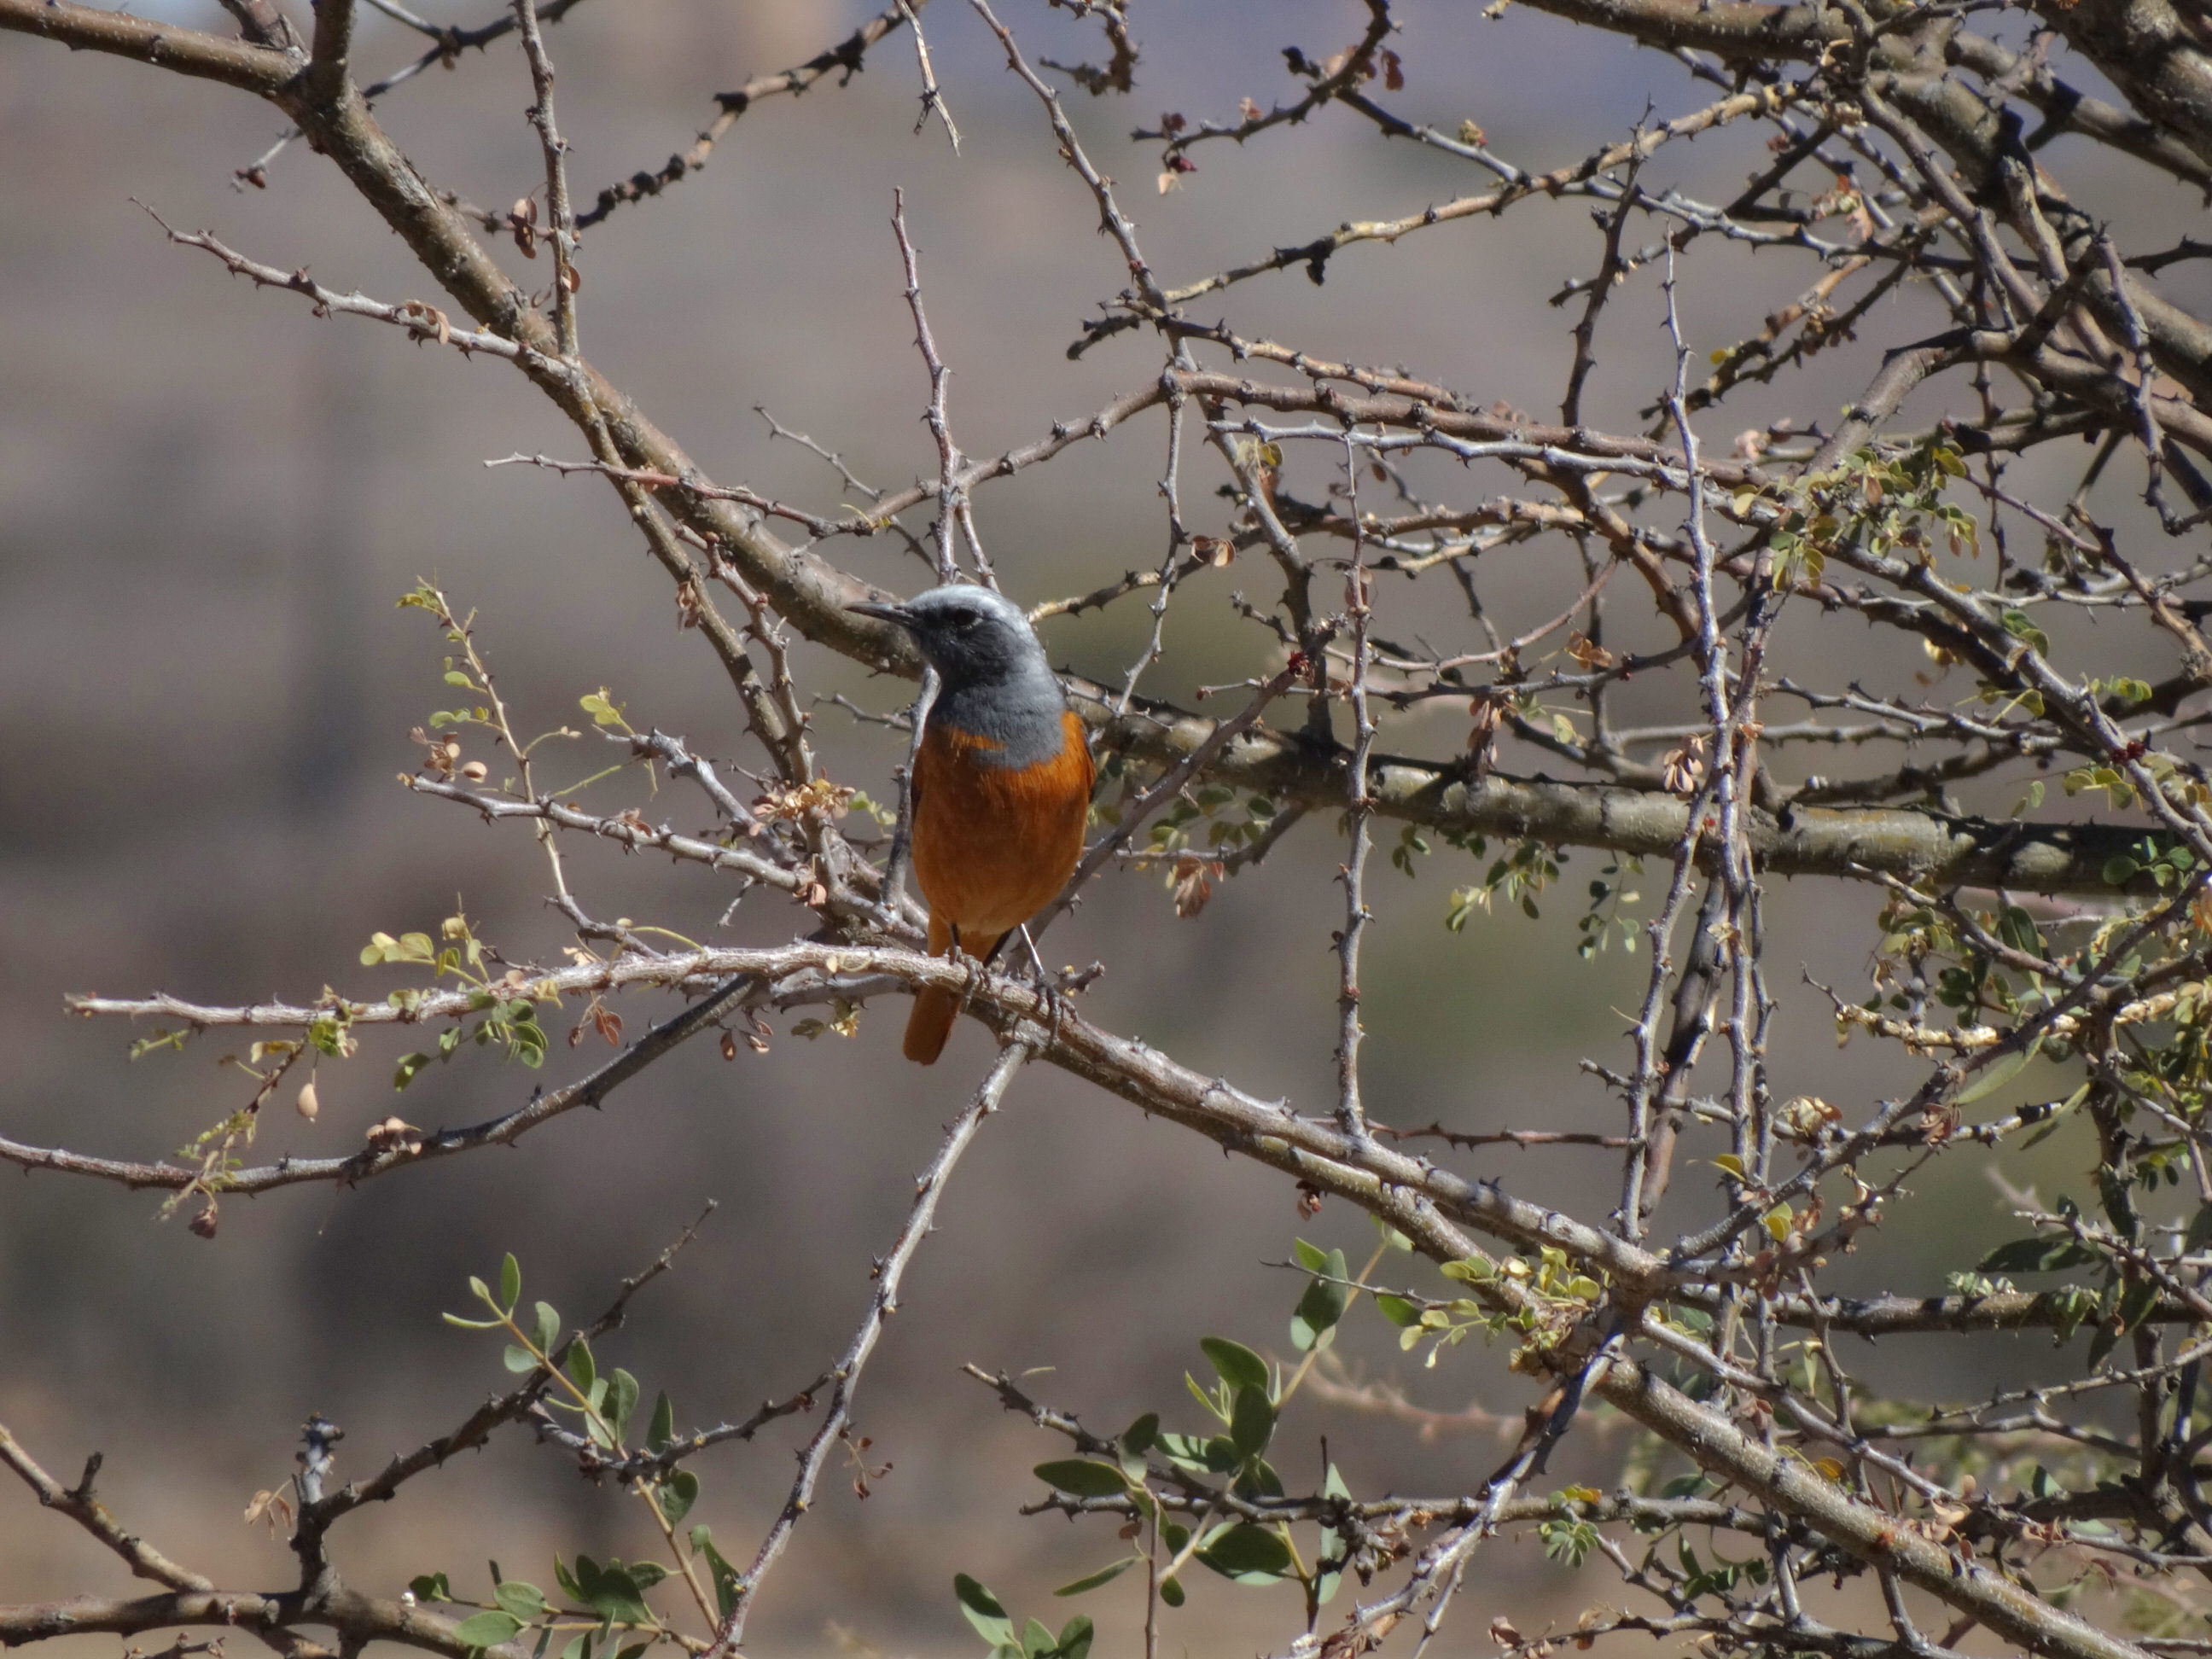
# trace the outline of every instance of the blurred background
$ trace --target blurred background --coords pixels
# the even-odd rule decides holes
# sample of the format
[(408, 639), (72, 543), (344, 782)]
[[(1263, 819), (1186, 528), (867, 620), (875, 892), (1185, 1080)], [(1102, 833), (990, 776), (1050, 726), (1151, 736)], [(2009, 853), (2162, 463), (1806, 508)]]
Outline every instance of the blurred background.
[[(750, 764), (726, 682), (603, 485), (482, 462), (514, 452), (583, 453), (578, 438), (525, 381), (265, 291), (165, 242), (131, 197), (183, 228), (388, 301), (444, 301), (327, 163), (295, 145), (270, 165), (265, 191), (234, 186), (282, 129), (243, 95), (0, 35), (0, 1131), (19, 1139), (134, 1158), (171, 1152), (250, 1095), (225, 1039), (135, 1062), (133, 1032), (64, 1018), (65, 993), (377, 997), (402, 981), (356, 954), (372, 932), (433, 929), (457, 902), (510, 958), (553, 960), (565, 938), (529, 834), (403, 792), (409, 731), (453, 700), (421, 612), (395, 610), (419, 576), (477, 610), (479, 639), (520, 725), (581, 724), (577, 699), (605, 685), (631, 719)], [(106, 1454), (101, 1490), (129, 1524), (225, 1583), (285, 1580), (283, 1542), (240, 1523), (290, 1469), (298, 1424), (319, 1410), (345, 1426), (342, 1474), (456, 1425), (502, 1377), (497, 1341), (447, 1328), (471, 1273), (512, 1249), (539, 1295), (580, 1322), (713, 1198), (721, 1206), (681, 1264), (599, 1350), (672, 1395), (680, 1425), (712, 1424), (803, 1385), (842, 1347), (943, 1124), (986, 1062), (978, 1029), (932, 1072), (896, 1057), (903, 1002), (729, 1064), (694, 1044), (623, 1092), (516, 1149), (335, 1191), (310, 1188), (226, 1204), (211, 1242), (155, 1220), (158, 1199), (49, 1176), (0, 1178), (0, 1418), (58, 1476)], [(588, 234), (580, 269), (586, 353), (717, 478), (831, 509), (850, 493), (814, 458), (772, 442), (755, 404), (826, 444), (872, 484), (933, 475), (925, 377), (902, 295), (890, 194), (903, 185), (957, 435), (971, 455), (1078, 420), (1156, 371), (1154, 348), (1128, 334), (1070, 362), (1064, 346), (1124, 277), (1088, 198), (970, 11), (951, 3), (923, 14), (963, 154), (918, 112), (911, 38), (881, 42), (854, 82), (756, 105), (700, 173)], [(1139, 1580), (1053, 1603), (1055, 1586), (1119, 1552), (1105, 1527), (1020, 1518), (1059, 1443), (1001, 1411), (962, 1364), (1029, 1372), (1028, 1386), (1105, 1432), (1157, 1408), (1173, 1427), (1203, 1334), (1228, 1335), (1277, 1357), (1302, 1283), (1279, 1264), (1293, 1237), (1364, 1257), (1374, 1242), (1358, 1215), (1332, 1206), (1310, 1220), (1280, 1178), (1034, 1068), (957, 1176), (857, 1405), (876, 1474), (856, 1497), (847, 1470), (827, 1483), (759, 1607), (756, 1653), (961, 1653), (975, 1647), (951, 1593), (956, 1571), (994, 1586), (1017, 1614), (1100, 1624), (1102, 1655), (1138, 1650)], [(1644, 965), (1614, 945), (1594, 963), (1573, 949), (1579, 896), (1603, 856), (1577, 853), (1540, 920), (1481, 915), (1455, 936), (1441, 924), (1481, 864), (1439, 844), (1409, 881), (1378, 859), (1367, 966), (1370, 1109), (1395, 1124), (1610, 1127), (1578, 1058), (1620, 1064)], [(1353, 0), (1139, 5), (1134, 98), (1066, 96), (1172, 282), (1354, 219), (1419, 211), (1486, 180), (1451, 160), (1384, 139), (1340, 109), (1245, 147), (1212, 143), (1172, 191), (1132, 141), (1167, 112), (1227, 121), (1294, 94), (1281, 49), (1322, 58), (1352, 43), (1365, 14)], [(1308, 1109), (1329, 1099), (1340, 896), (1333, 825), (1311, 823), (1179, 921), (1158, 878), (1102, 883), (1048, 953), (1098, 960), (1086, 1012), (1243, 1086)], [(1577, 307), (1545, 302), (1596, 267), (1586, 204), (1536, 204), (1288, 271), (1209, 302), (1247, 333), (1390, 364), (1547, 418), (1558, 408)], [(550, 32), (579, 201), (690, 144), (714, 93), (804, 60), (870, 9), (842, 0), (598, 0)], [(1521, 11), (1408, 8), (1401, 110), (1449, 131), (1473, 120), (1502, 153), (1535, 168), (1705, 100), (1677, 64)], [(464, 1595), (486, 1593), (484, 1559), (550, 1585), (550, 1554), (656, 1553), (635, 1506), (513, 1432), (344, 1526), (347, 1575), (367, 1588), (441, 1569)], [(1009, 589), (1027, 604), (1158, 562), (1164, 421), (1152, 416), (992, 487), (979, 521)], [(1775, 1084), (1856, 1115), (1910, 1079), (1863, 1044), (1844, 1051), (1802, 972), (1862, 995), (1877, 900), (1867, 891), (1778, 883), (1769, 975), (1784, 1000)], [(528, 79), (511, 40), (401, 88), (380, 116), (435, 185), (500, 208), (542, 184)], [(402, 1097), (389, 1084), (404, 1043), (372, 1036), (359, 1059), (322, 1066), (319, 1121), (272, 1109), (253, 1153), (348, 1153), (393, 1111), (425, 1125), (472, 1121), (518, 1103), (540, 1079), (465, 1051)], [(1308, 1395), (1283, 1425), (1276, 1461), (1293, 1489), (1310, 1488), (1323, 1435), (1356, 1491), (1471, 1491), (1501, 1454), (1493, 1431), (1417, 1425)], [(703, 939), (773, 941), (806, 925), (694, 870), (571, 848), (584, 904)], [(1939, 1289), (1942, 1266), (2018, 1230), (1975, 1170), (1938, 1170), (1837, 1286)], [(1175, 696), (1271, 665), (1229, 604), (1271, 592), (1263, 562), (1194, 581), (1168, 615), (1168, 655), (1146, 689)], [(1331, 1363), (1339, 1382), (1388, 1383), (1424, 1410), (1522, 1406), (1501, 1351), (1457, 1349), (1432, 1371), (1355, 1314)], [(1800, 258), (1697, 246), (1682, 307), (1696, 353), (1758, 327), (1818, 273)], [(118, 1566), (14, 1486), (0, 1486), (0, 1600), (122, 1587)], [(1627, 430), (1672, 373), (1659, 289), (1646, 271), (1614, 299), (1588, 418)], [(1884, 343), (1923, 333), (1937, 313), (1911, 292), (1878, 313), (1870, 343), (1742, 396), (1705, 440), (1790, 414), (1818, 421), (1856, 392)], [(804, 1419), (696, 1464), (708, 1522), (741, 1562), (782, 1497)], [(1170, 1652), (1278, 1646), (1297, 1623), (1295, 1593), (1206, 1580), (1168, 1632)], [(1529, 1549), (1486, 1552), (1468, 1644), (1492, 1612), (1528, 1626), (1605, 1594)], [(1795, 614), (1784, 627), (1795, 672), (1893, 684), (1928, 665), (1890, 641)], [(1558, 544), (1489, 562), (1484, 595), (1508, 633), (1560, 609), (1582, 578)], [(1610, 1158), (1575, 1150), (1460, 1158), (1594, 1218), (1611, 1206)], [(1665, 151), (1650, 173), (1711, 199), (1763, 164), (1765, 131), (1725, 130)], [(1047, 629), (1058, 659), (1114, 678), (1141, 647), (1141, 603)], [(894, 739), (825, 705), (816, 732), (831, 776), (887, 798)], [(1987, 1386), (1988, 1353), (1925, 1339), (1872, 1363), (1926, 1395)], [(1006, 0), (1031, 58), (1103, 61), (1097, 33), (1032, 0)], [(802, 684), (890, 712), (905, 687), (801, 647)], [(1385, 588), (1385, 622), (1437, 641), (1458, 636), (1449, 590)], [(634, 771), (595, 786), (587, 799), (695, 828), (704, 804), (680, 790), (654, 803)], [(1383, 745), (1453, 753), (1464, 711), (1442, 703), (1386, 726)], [(417, 38), (364, 10), (356, 65), (381, 73), (413, 57)], [(1592, 1422), (1554, 1472), (1610, 1480), (1626, 1438)], [(885, 539), (831, 550), (909, 591), (923, 570)], [(1185, 474), (1192, 528), (1220, 533), (1218, 465), (1200, 455)], [(2123, 226), (2178, 204), (2130, 177), (2097, 201)], [(548, 1082), (595, 1060), (551, 1012)], [(2063, 1139), (2018, 1164), (2063, 1188), (2081, 1155)], [(1652, 678), (1635, 718), (1679, 716), (1687, 686)], [(1334, 458), (1293, 456), (1291, 483), (1310, 500)], [(1700, 1214), (1711, 1186), (1686, 1165), (1675, 1222)], [(176, 0), (162, 15), (228, 33), (212, 4)], [(605, 764), (595, 738), (548, 775), (580, 778)], [(1650, 629), (1632, 599), (1611, 643), (1637, 645)], [(1425, 481), (1471, 500), (1503, 476)]]

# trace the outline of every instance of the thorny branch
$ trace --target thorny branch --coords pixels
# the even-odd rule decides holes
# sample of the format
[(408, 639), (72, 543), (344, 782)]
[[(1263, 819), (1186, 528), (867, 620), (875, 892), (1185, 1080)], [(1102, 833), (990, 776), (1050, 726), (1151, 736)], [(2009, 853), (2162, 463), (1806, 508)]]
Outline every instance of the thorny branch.
[[(1175, 283), (1155, 270), (1109, 173), (986, 0), (971, 3), (1082, 186), (1115, 268), (1073, 351), (1149, 336), (1161, 352), (1090, 417), (975, 460), (955, 444), (902, 195), (893, 210), (918, 347), (931, 380), (932, 482), (811, 510), (714, 481), (580, 355), (575, 258), (580, 233), (702, 167), (756, 100), (849, 79), (894, 28), (915, 32), (920, 131), (934, 111), (961, 149), (913, 0), (805, 64), (720, 96), (715, 122), (656, 170), (574, 212), (543, 30), (574, 1), (515, 9), (474, 32), (372, 1), (434, 43), (414, 69), (363, 89), (352, 82), (353, 10), (319, 7), (311, 43), (262, 0), (232, 0), (243, 40), (52, 0), (0, 0), (0, 26), (224, 84), (265, 100), (336, 163), (454, 308), (387, 303), (235, 252), (210, 234), (168, 236), (262, 286), (513, 365), (568, 416), (591, 459), (507, 458), (597, 477), (620, 495), (727, 675), (769, 760), (748, 805), (683, 742), (627, 733), (629, 751), (698, 785), (721, 827), (687, 832), (429, 764), (416, 793), (527, 823), (547, 847), (557, 903), (588, 946), (565, 966), (517, 965), (488, 988), (216, 1007), (167, 995), (72, 1000), (75, 1012), (294, 1034), (333, 1050), (380, 1027), (460, 1031), (485, 998), (548, 1006), (647, 990), (694, 998), (601, 1066), (472, 1127), (385, 1135), (350, 1158), (176, 1164), (0, 1141), (0, 1159), (131, 1187), (246, 1194), (418, 1164), (510, 1143), (578, 1104), (597, 1104), (676, 1045), (796, 1006), (850, 1021), (874, 998), (957, 988), (1005, 1047), (922, 1182), (845, 1357), (809, 1389), (638, 1455), (536, 1413), (532, 1383), (301, 1517), (311, 1547), (336, 1517), (503, 1424), (531, 1416), (587, 1468), (634, 1485), (820, 1402), (801, 1468), (750, 1569), (728, 1583), (713, 1651), (733, 1649), (762, 1581), (852, 1433), (850, 1401), (950, 1170), (1031, 1056), (1371, 1214), (1454, 1281), (1390, 1294), (1440, 1355), (1469, 1332), (1508, 1334), (1542, 1391), (1507, 1462), (1480, 1489), (1418, 1504), (1270, 1489), (1091, 1434), (995, 1379), (1008, 1407), (1127, 1473), (1121, 1496), (1060, 1493), (1032, 1508), (1149, 1527), (1147, 1647), (1157, 1641), (1163, 1566), (1182, 1566), (1216, 1523), (1316, 1529), (1365, 1590), (1333, 1626), (1318, 1594), (1289, 1652), (1352, 1659), (1413, 1619), (1435, 1636), (1477, 1545), (1516, 1524), (1601, 1558), (1654, 1609), (1584, 1620), (1583, 1644), (1691, 1634), (1729, 1652), (1950, 1652), (1976, 1624), (2020, 1649), (2077, 1658), (2199, 1650), (2173, 1575), (2212, 1570), (2212, 785), (2188, 737), (2209, 678), (2212, 331), (2172, 280), (2205, 250), (2152, 247), (2092, 218), (2063, 188), (2059, 133), (2200, 188), (2212, 185), (2212, 57), (2188, 21), (2094, 5), (1682, 7), (1666, 0), (1527, 0), (1669, 55), (1708, 102), (1537, 170), (1467, 121), (1455, 135), (1392, 107), (1406, 16), (1373, 0), (1356, 40), (1323, 60), (1285, 54), (1296, 95), (1237, 119), (1170, 116), (1162, 189), (1206, 187), (1217, 137), (1264, 155), (1283, 132), (1337, 107), (1482, 182), (1415, 214), (1399, 204)], [(939, 580), (995, 483), (1163, 411), (1168, 545), (1158, 565), (1037, 605), (1065, 626), (1138, 592), (1152, 596), (1146, 650), (1119, 685), (1068, 677), (1083, 716), (1123, 772), (1121, 819), (1085, 856), (1063, 909), (1117, 863), (1250, 872), (1293, 825), (1340, 823), (1345, 924), (1336, 930), (1338, 1069), (1327, 1111), (1273, 1103), (1078, 1014), (1060, 991), (922, 956), (902, 839), (859, 842), (837, 826), (842, 803), (807, 736), (791, 635), (913, 679), (921, 668), (898, 635), (846, 611), (874, 591), (830, 556), (847, 538), (931, 543)], [(1589, 1060), (1618, 1115), (1602, 1128), (1393, 1127), (1362, 1085), (1371, 854), (1386, 820), (1410, 875), (1434, 848), (1474, 854), (1453, 905), (1557, 903), (1569, 847), (1613, 860), (1592, 884), (1582, 937), (1648, 950), (1623, 1069)], [(1368, 243), (1472, 239), (1553, 205), (1595, 215), (1553, 425), (1399, 367), (1370, 367), (1202, 319), (1193, 302), (1300, 269), (1316, 283), (1355, 275), (1336, 256)], [(369, 106), (420, 68), (517, 33), (535, 93), (556, 278), (546, 301), (509, 281), (477, 233), (542, 234), (466, 207), (423, 180)], [(126, 1531), (0, 1433), (0, 1460), (165, 1593), (0, 1612), (0, 1638), (234, 1623), (294, 1658), (336, 1631), (466, 1653), (447, 1621), (342, 1589), (333, 1577), (289, 1596), (223, 1596)], [(2094, 1167), (2100, 1216), (2025, 1196), (2025, 1232), (1924, 1295), (1832, 1296), (1832, 1259), (1875, 1241), (1913, 1180), (2065, 1133)], [(1841, 1036), (1881, 1044), (1896, 1082), (1882, 1099), (1778, 1098), (1775, 878), (1862, 883), (1882, 904), (1864, 994), (1793, 987)], [(804, 942), (703, 948), (670, 931), (592, 924), (571, 890), (559, 848), (584, 836), (782, 896), (808, 914)], [(1850, 1370), (1835, 1339), (2033, 1329), (2086, 1345), (2081, 1374), (1981, 1401), (1887, 1398)], [(1245, 588), (1220, 592), (1274, 667), (1218, 676), (1253, 695), (1213, 721), (1134, 694), (1160, 653), (1170, 593), (1205, 593), (1248, 553)], [(1527, 1492), (1587, 1395), (1705, 1480), (1697, 1493)], [(1795, 262), (1794, 295), (1692, 381), (1678, 271), (1737, 250)], [(1546, 1208), (1403, 1148), (1619, 1155), (1603, 1217)], [(1856, 349), (1841, 421), (1775, 418), (1720, 453), (1699, 420)], [(2051, 1571), (2128, 1571), (2177, 1612), (2061, 1606)], [(1778, 629), (1872, 630), (1927, 667), (1916, 681), (1814, 651)], [(1617, 386), (1599, 331), (1664, 321), (1665, 387)], [(1864, 1576), (1879, 1593), (1865, 1632), (1818, 1622), (1798, 1586)], [(1186, 431), (1211, 447), (1228, 522), (1220, 536), (1186, 521)], [(1104, 18), (1112, 69), (1066, 70), (1094, 93), (1128, 89), (1136, 58), (1126, 7), (1070, 3)], [(1690, 159), (1763, 130), (1748, 182), (1705, 191)], [(1685, 1529), (1759, 1540), (1758, 1571), (1692, 1566)], [(1722, 1215), (1684, 1200), (1696, 1156), (1721, 1173)], [(1825, 750), (1893, 755), (1829, 778), (1792, 761)], [(1465, 743), (1415, 722), (1430, 703), (1465, 701)], [(1540, 550), (1549, 584), (1513, 586), (1502, 564)], [(1605, 429), (1597, 410), (1642, 404), (1643, 431)], [(1664, 874), (1650, 907), (1630, 885), (1639, 860)], [(2126, 1395), (2128, 1426), (2070, 1402)], [(1787, 695), (1806, 717), (1769, 724), (1765, 700)], [(1304, 698), (1305, 720), (1273, 729), (1270, 710)]]

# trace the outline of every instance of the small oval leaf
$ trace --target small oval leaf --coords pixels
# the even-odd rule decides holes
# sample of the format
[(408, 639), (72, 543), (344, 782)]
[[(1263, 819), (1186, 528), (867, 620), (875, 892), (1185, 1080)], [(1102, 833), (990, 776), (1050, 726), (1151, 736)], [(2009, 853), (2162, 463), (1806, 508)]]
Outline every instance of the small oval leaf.
[(1122, 1495), (1128, 1486), (1120, 1468), (1092, 1460), (1073, 1459), (1044, 1462), (1035, 1467), (1034, 1474), (1055, 1489), (1080, 1497), (1099, 1498)]

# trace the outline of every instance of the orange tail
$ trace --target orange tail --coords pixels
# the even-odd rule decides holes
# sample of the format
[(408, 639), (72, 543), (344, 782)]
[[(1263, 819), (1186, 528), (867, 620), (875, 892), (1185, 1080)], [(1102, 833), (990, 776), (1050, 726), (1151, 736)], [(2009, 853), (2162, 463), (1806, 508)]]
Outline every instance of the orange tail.
[[(904, 1034), (902, 1053), (908, 1060), (925, 1066), (933, 1064), (941, 1054), (957, 1017), (962, 1000), (957, 992), (927, 986), (917, 993)], [(950, 930), (933, 915), (929, 927), (932, 954), (946, 955), (951, 943)], [(961, 941), (963, 950), (974, 957), (987, 957), (998, 941), (997, 937)]]

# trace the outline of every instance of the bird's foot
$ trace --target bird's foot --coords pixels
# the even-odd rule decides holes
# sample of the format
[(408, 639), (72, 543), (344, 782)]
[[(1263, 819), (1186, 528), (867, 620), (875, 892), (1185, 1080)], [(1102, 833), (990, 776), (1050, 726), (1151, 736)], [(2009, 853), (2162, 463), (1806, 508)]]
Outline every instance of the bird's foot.
[(1045, 1008), (1048, 1047), (1056, 1043), (1060, 1036), (1065, 1003), (1056, 977), (1046, 969), (1026, 924), (1018, 928), (1035, 979), (1037, 994)]

